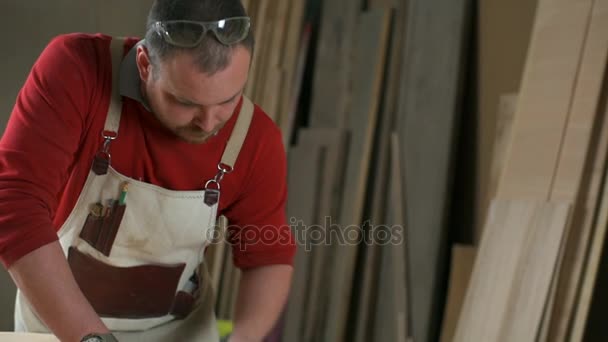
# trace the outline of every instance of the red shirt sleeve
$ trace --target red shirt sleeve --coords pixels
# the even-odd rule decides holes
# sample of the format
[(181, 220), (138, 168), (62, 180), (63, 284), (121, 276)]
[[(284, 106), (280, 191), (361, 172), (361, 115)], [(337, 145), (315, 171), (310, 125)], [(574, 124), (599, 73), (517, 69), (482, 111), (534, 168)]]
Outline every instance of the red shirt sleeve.
[[(229, 221), (229, 240), (233, 247), (234, 264), (241, 269), (280, 264), (293, 265), (293, 260), (296, 250), (294, 238), (286, 219), (287, 184), (287, 173), (286, 158), (280, 130), (271, 122), (257, 123), (274, 126), (268, 137), (260, 140), (262, 144), (255, 155), (250, 176), (246, 179), (244, 188), (239, 197), (224, 213)], [(258, 121), (272, 121), (260, 111)], [(256, 128), (253, 122), (250, 130)], [(270, 130), (258, 130), (267, 132)]]
[(86, 54), (94, 50), (80, 43), (76, 35), (67, 35), (55, 38), (45, 49), (33, 67), (17, 99), (5, 132), (0, 142), (0, 260), (7, 267), (23, 256), (36, 249), (57, 240), (57, 234), (52, 224), (52, 218), (56, 210), (59, 194), (66, 181), (80, 142), (84, 121), (83, 116), (87, 111), (88, 105), (87, 101), (91, 99), (91, 89), (88, 85), (94, 84), (93, 75), (87, 75), (82, 63), (91, 57)]

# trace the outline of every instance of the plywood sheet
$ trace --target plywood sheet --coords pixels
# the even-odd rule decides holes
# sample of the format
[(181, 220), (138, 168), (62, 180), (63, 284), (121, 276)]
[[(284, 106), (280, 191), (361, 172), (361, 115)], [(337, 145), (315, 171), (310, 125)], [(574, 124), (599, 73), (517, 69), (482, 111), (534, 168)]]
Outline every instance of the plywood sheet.
[(541, 201), (509, 200), (498, 200), (493, 203), (478, 252), (473, 271), (455, 334), (454, 342), (477, 341), (534, 341), (538, 333), (543, 312), (547, 298), (565, 228), (568, 223), (570, 211), (570, 203), (549, 203)]

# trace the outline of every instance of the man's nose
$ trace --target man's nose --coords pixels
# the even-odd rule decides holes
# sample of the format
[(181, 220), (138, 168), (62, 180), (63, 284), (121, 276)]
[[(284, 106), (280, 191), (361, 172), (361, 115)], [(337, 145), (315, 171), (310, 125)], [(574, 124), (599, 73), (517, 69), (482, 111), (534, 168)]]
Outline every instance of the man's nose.
[(194, 120), (195, 125), (196, 125), (201, 129), (206, 132), (212, 132), (218, 123), (217, 120), (217, 116), (215, 110), (207, 108), (202, 108), (197, 115)]

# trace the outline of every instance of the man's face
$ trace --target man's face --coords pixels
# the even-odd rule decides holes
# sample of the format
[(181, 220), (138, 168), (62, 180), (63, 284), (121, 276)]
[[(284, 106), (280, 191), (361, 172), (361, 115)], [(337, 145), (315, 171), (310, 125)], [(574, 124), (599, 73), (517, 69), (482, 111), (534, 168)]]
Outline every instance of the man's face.
[(152, 111), (161, 123), (178, 137), (186, 142), (198, 144), (204, 142), (219, 131), (231, 117), (240, 99), (247, 80), (250, 62), (250, 53), (246, 48), (239, 46), (234, 49), (228, 67), (212, 75), (202, 73), (195, 64), (194, 57), (187, 53), (180, 53), (160, 63), (157, 75), (153, 74), (154, 67), (151, 63), (146, 48), (139, 46), (137, 56), (137, 62), (142, 82), (142, 91), (148, 102)]

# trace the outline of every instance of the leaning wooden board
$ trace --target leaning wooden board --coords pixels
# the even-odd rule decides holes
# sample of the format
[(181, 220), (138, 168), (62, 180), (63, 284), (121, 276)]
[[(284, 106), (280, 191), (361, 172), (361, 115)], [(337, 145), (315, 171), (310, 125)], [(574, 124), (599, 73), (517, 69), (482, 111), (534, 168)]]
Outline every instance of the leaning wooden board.
[(298, 246), (295, 263), (295, 269), (286, 310), (283, 334), (283, 341), (302, 341), (302, 334), (304, 326), (307, 286), (310, 276), (310, 251), (306, 250), (307, 228), (311, 226), (315, 215), (316, 202), (318, 197), (318, 174), (317, 170), (320, 159), (320, 146), (313, 144), (305, 144), (301, 143), (289, 150), (288, 159), (288, 185), (290, 189), (287, 211), (290, 222), (295, 230)]
[(401, 152), (404, 165), (403, 181), (406, 197), (405, 203), (410, 245), (408, 260), (411, 277), (413, 333), (414, 341), (426, 342), (438, 339), (442, 309), (438, 306), (444, 294), (440, 289), (444, 283), (448, 256), (446, 214), (450, 206), (452, 165), (455, 130), (459, 123), (461, 85), (464, 63), (463, 57), (466, 47), (468, 21), (472, 10), (468, 0), (409, 0), (402, 69), (398, 130), (402, 140)]
[(543, 201), (523, 200), (496, 200), (492, 205), (485, 228), (456, 330), (454, 342), (484, 341), (505, 342), (513, 341), (524, 342), (534, 342), (537, 336), (554, 269), (558, 262), (559, 249), (570, 214), (570, 203), (548, 203)]
[[(390, 55), (387, 67), (387, 76), (383, 93), (381, 109), (378, 120), (378, 125), (372, 162), (375, 166), (370, 173), (371, 184), (369, 196), (371, 203), (367, 219), (374, 225), (384, 224), (387, 201), (386, 194), (388, 189), (389, 159), (389, 151), (390, 137), (395, 127), (400, 78), (400, 71), (402, 60), (402, 45), (405, 28), (406, 12), (406, 1), (381, 0), (370, 3), (370, 8), (392, 8), (391, 12)], [(359, 278), (361, 283), (355, 311), (356, 315), (356, 321), (354, 335), (354, 342), (370, 341), (371, 323), (370, 316), (374, 310), (376, 298), (378, 277), (378, 269), (380, 250), (377, 244), (372, 243), (363, 246), (363, 261), (362, 273)]]
[(332, 246), (327, 243), (327, 236), (328, 228), (338, 215), (340, 205), (341, 183), (344, 171), (343, 167), (344, 163), (345, 149), (347, 145), (347, 134), (343, 130), (324, 128), (314, 128), (299, 130), (298, 144), (319, 146), (321, 154), (319, 166), (320, 170), (319, 181), (317, 185), (319, 192), (316, 215), (313, 219), (312, 223), (322, 228), (325, 234), (322, 241), (313, 245), (308, 257), (310, 258), (310, 275), (306, 282), (307, 292), (304, 318), (302, 319), (303, 331), (302, 341), (312, 342), (318, 341), (325, 321), (325, 312), (321, 303), (326, 302), (329, 295), (327, 287), (324, 283), (329, 278), (331, 270), (326, 267), (331, 257)]
[(350, 107), (348, 103), (352, 95), (350, 91), (351, 75), (359, 70), (352, 66), (353, 47), (355, 40), (356, 24), (360, 6), (360, 1), (328, 0), (323, 0), (322, 13), (313, 81), (310, 115), (310, 127), (345, 128), (345, 118)]
[(538, 8), (517, 105), (512, 138), (503, 173), (498, 185), (497, 198), (517, 198), (548, 199), (558, 161), (580, 64), (582, 51), (591, 12), (592, 0), (571, 1), (567, 0), (540, 0)]
[[(600, 260), (602, 253), (606, 248), (605, 244), (606, 230), (608, 226), (608, 182), (606, 182), (606, 164), (608, 149), (608, 109), (606, 105), (606, 98), (604, 98), (603, 107), (603, 114), (604, 113), (596, 156), (596, 161), (591, 172), (591, 183), (589, 187), (589, 194), (587, 198), (589, 210), (589, 219), (584, 223), (592, 226), (588, 255), (584, 262), (586, 266), (581, 281), (581, 286), (579, 296), (577, 297), (576, 308), (571, 330), (569, 336), (569, 341), (576, 342), (583, 341), (583, 337), (585, 333), (585, 327), (588, 320), (590, 310), (594, 291), (603, 291), (604, 289), (596, 287), (596, 283), (600, 269)], [(592, 207), (597, 204), (597, 208)]]
[[(593, 163), (596, 156), (588, 152), (593, 148), (592, 133), (598, 122), (598, 114), (605, 114), (597, 109), (600, 102), (600, 95), (605, 80), (606, 64), (608, 55), (608, 0), (594, 0), (591, 17), (571, 108), (557, 168), (550, 195), (550, 200), (573, 200), (580, 197), (579, 192), (584, 191), (590, 178), (586, 171)], [(590, 239), (592, 227), (591, 220), (585, 220), (586, 216), (592, 216), (592, 209), (588, 208), (589, 204), (581, 201), (576, 210), (574, 223), (569, 230), (567, 242), (564, 252), (564, 258), (558, 280), (555, 306), (551, 316), (553, 319), (549, 328), (549, 341), (566, 341), (568, 327), (574, 315), (575, 298), (577, 297)]]
[[(343, 201), (338, 224), (342, 226), (342, 232), (354, 227), (357, 233), (362, 223), (362, 216), (373, 141), (376, 125), (385, 61), (388, 36), (389, 13), (385, 8), (362, 13), (356, 34), (357, 38), (355, 68), (356, 72), (353, 76), (353, 104), (346, 122), (351, 135), (347, 159), (344, 191), (342, 197)], [(330, 296), (327, 303), (327, 324), (322, 341), (344, 341), (356, 258), (357, 246), (347, 243), (335, 248), (331, 264), (332, 270)]]

